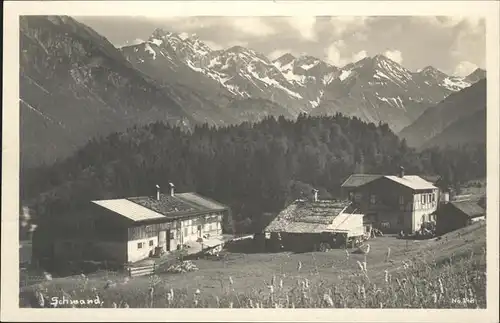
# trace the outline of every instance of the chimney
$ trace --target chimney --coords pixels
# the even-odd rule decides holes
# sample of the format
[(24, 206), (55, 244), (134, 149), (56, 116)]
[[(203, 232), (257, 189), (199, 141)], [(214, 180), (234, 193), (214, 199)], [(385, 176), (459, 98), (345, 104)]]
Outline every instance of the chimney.
[(317, 202), (318, 200), (318, 194), (319, 190), (315, 189), (313, 189), (312, 192), (313, 192), (313, 196), (314, 202)]
[(169, 183), (170, 189), (170, 196), (174, 196), (174, 189), (175, 187), (173, 183)]
[(157, 191), (156, 198), (159, 202), (160, 198), (160, 187), (157, 183), (156, 187)]
[(404, 167), (400, 166), (399, 175), (400, 178), (403, 178), (405, 176), (405, 172)]

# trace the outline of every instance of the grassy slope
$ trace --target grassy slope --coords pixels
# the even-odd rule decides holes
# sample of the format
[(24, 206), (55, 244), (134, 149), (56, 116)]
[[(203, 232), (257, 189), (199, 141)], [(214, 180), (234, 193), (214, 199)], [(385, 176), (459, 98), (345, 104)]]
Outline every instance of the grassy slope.
[[(161, 273), (152, 277), (137, 277), (129, 280), (122, 275), (114, 273), (91, 275), (87, 281), (81, 277), (59, 278), (34, 286), (21, 288), (21, 306), (28, 306), (28, 296), (36, 287), (49, 297), (65, 295), (74, 299), (94, 297), (97, 293), (104, 302), (104, 307), (113, 307), (113, 302), (119, 305), (126, 303), (131, 307), (229, 307), (274, 306), (287, 307), (415, 307), (485, 307), (485, 226), (480, 223), (446, 235), (441, 240), (408, 241), (408, 251), (405, 240), (399, 240), (392, 237), (380, 237), (369, 241), (372, 250), (366, 257), (367, 271), (365, 276), (357, 261), (365, 261), (364, 255), (352, 254), (347, 258), (344, 250), (297, 254), (282, 253), (256, 254), (229, 253), (225, 261), (199, 259), (194, 261), (199, 271), (180, 274)], [(454, 302), (470, 293), (477, 303), (465, 305)], [(116, 286), (104, 289), (107, 279), (115, 282)], [(390, 262), (385, 262), (390, 247)], [(148, 296), (153, 285), (153, 297)], [(198, 288), (201, 294), (194, 295)], [(439, 285), (443, 285), (443, 294)]]

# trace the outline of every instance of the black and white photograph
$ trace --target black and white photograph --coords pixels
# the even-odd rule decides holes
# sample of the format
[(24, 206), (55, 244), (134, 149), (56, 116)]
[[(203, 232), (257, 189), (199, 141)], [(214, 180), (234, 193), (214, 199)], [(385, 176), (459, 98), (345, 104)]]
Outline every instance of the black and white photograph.
[[(9, 262), (9, 280), (19, 282), (9, 292), (19, 311), (37, 309), (42, 314), (72, 309), (63, 320), (77, 320), (82, 307), (99, 311), (127, 309), (218, 309), (289, 310), (292, 320), (296, 309), (328, 309), (326, 320), (341, 309), (469, 310), (464, 317), (448, 317), (457, 323), (472, 318), (476, 310), (486, 323), (498, 321), (498, 281), (490, 276), (498, 272), (498, 18), (491, 15), (499, 3), (461, 1), (474, 8), (447, 14), (424, 4), (427, 14), (379, 12), (338, 12), (341, 3), (308, 15), (305, 1), (295, 14), (237, 12), (238, 4), (205, 14), (178, 3), (170, 13), (168, 2), (147, 2), (134, 13), (126, 2), (114, 1), (86, 12), (71, 9), (72, 2), (53, 2), (44, 10), (17, 15), (10, 26), (16, 47), (13, 61), (3, 60), (17, 75), (5, 75), (13, 101), (3, 107), (4, 132), (3, 149), (3, 174), (12, 173), (16, 181), (2, 180), (2, 212), (2, 227), (8, 222), (10, 230), (2, 229), (2, 263)], [(167, 320), (184, 321), (183, 314), (171, 315)], [(311, 319), (302, 311), (302, 322)], [(6, 120), (6, 113), (17, 116)]]

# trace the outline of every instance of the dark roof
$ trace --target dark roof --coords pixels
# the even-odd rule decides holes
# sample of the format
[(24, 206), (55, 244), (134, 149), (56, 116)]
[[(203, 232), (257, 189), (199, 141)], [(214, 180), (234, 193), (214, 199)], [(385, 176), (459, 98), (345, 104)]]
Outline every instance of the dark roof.
[(377, 179), (383, 177), (383, 175), (367, 174), (352, 174), (347, 178), (341, 186), (344, 187), (350, 188), (351, 187), (358, 187), (364, 185)]
[(481, 207), (478, 203), (478, 201), (474, 199), (475, 200), (454, 201), (450, 202), (450, 206), (451, 205), (458, 210), (466, 215), (471, 218), (473, 218), (486, 215), (485, 214), (485, 209)]
[(199, 195), (195, 193), (178, 193), (173, 196), (165, 194), (160, 194), (160, 199), (158, 200), (154, 197), (147, 196), (108, 200), (92, 201), (93, 203), (126, 217), (134, 221), (140, 221), (164, 219), (173, 219), (200, 213), (201, 214), (213, 211), (220, 211), (229, 209), (229, 207), (208, 198)]
[(315, 201), (297, 200), (280, 212), (277, 216), (265, 229), (266, 232), (282, 232), (305, 233), (321, 232), (326, 231), (333, 222), (336, 217), (350, 206), (351, 202), (347, 201), (325, 200)]
[(166, 194), (160, 194), (160, 198), (158, 201), (155, 197), (147, 196), (126, 198), (128, 200), (166, 216), (175, 215), (181, 213), (185, 213), (221, 210), (227, 209), (228, 207), (205, 197), (203, 197), (195, 193), (177, 193), (173, 196)]

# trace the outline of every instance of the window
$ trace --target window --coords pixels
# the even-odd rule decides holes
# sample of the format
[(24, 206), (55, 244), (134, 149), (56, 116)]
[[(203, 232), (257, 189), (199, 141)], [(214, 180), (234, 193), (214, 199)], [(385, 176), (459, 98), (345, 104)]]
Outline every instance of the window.
[(421, 203), (424, 204), (425, 202), (425, 198), (424, 200), (425, 195), (423, 194), (421, 194)]
[(399, 203), (400, 205), (404, 205), (404, 196), (400, 195), (402, 196), (399, 196)]
[(149, 246), (153, 246), (154, 244), (154, 240), (150, 240), (149, 242)]
[(143, 242), (139, 242), (137, 245), (137, 249), (142, 249), (143, 247), (144, 242), (143, 244)]
[(184, 228), (184, 235), (185, 237), (188, 236), (188, 228)]
[(171, 230), (170, 233), (170, 235), (171, 239), (175, 239), (175, 230)]
[(376, 200), (376, 195), (370, 195), (370, 203), (372, 204), (376, 204), (377, 200), (376, 202), (377, 198)]
[(354, 197), (355, 202), (359, 203), (360, 202), (362, 198), (362, 194), (360, 193), (356, 193)]

